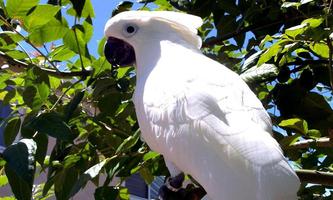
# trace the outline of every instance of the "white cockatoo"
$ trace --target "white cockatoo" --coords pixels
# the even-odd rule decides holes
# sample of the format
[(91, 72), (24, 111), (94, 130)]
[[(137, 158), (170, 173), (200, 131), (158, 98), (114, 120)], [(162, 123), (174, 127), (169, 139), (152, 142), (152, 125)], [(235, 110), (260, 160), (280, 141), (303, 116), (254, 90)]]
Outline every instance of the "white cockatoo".
[(203, 55), (200, 49), (202, 42), (196, 31), (203, 23), (200, 17), (182, 13), (163, 11), (127, 11), (116, 15), (107, 22), (105, 28), (105, 34), (107, 41), (105, 48), (105, 56), (112, 65), (125, 65), (134, 64), (136, 68), (136, 88), (133, 99), (142, 136), (151, 149), (162, 154), (172, 177), (176, 176), (182, 172), (189, 174), (197, 180), (207, 192), (208, 198), (215, 200), (295, 200), (300, 183), (299, 179), (286, 160), (278, 143), (271, 135), (272, 124), (269, 116), (255, 95), (238, 75), (219, 63)]

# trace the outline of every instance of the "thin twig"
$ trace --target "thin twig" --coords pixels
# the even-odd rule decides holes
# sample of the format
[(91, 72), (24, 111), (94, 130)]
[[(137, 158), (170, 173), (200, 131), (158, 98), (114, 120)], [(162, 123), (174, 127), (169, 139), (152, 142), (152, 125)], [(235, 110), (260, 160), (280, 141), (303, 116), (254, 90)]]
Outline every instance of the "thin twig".
[(282, 148), (286, 150), (289, 149), (306, 149), (313, 146), (318, 147), (322, 147), (322, 148), (326, 147), (330, 148), (333, 147), (333, 142), (331, 138), (323, 137), (322, 138), (316, 139), (310, 139), (299, 141), (289, 146), (286, 146)]
[(330, 38), (331, 37), (327, 37), (327, 43), (329, 50), (328, 68), (329, 73), (330, 85), (333, 90), (333, 81), (332, 66), (332, 59), (333, 49), (332, 42)]
[(296, 170), (296, 173), (302, 182), (308, 183), (319, 184), (330, 186), (333, 186), (333, 173), (315, 170), (299, 169), (301, 170)]
[[(52, 69), (40, 67), (40, 66), (33, 64), (28, 64), (19, 60), (15, 59), (0, 51), (0, 71), (8, 69), (8, 70), (13, 71), (18, 73), (23, 72), (25, 69), (34, 67), (38, 68), (46, 73), (51, 76), (53, 76), (59, 78), (70, 78), (75, 76), (86, 77), (92, 75), (92, 71), (87, 71), (89, 70), (83, 71), (79, 71), (61, 72), (63, 71), (58, 72)], [(2, 66), (6, 64), (9, 64), (8, 68), (5, 68)]]
[(63, 93), (57, 100), (53, 105), (50, 110), (52, 111), (61, 100), (67, 92), (71, 89), (77, 84), (83, 80), (84, 80), (84, 78), (80, 78), (80, 79), (76, 81), (66, 89)]
[(39, 54), (45, 58), (56, 72), (60, 72), (58, 68), (54, 65), (55, 64), (51, 62), (48, 57), (33, 44), (23, 35), (19, 32), (13, 27), (12, 26), (11, 24), (6, 21), (6, 19), (1, 16), (0, 15), (0, 20), (8, 27), (17, 34), (21, 37), (23, 38), (23, 40), (36, 50)]

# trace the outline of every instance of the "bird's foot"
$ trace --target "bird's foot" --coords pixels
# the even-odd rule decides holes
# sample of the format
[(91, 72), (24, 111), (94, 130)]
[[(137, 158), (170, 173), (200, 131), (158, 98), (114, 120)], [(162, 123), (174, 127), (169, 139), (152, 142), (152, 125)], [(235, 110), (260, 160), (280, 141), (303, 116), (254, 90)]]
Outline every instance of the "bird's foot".
[(182, 186), (184, 179), (185, 178), (184, 173), (180, 173), (180, 174), (174, 177), (168, 177), (165, 183), (159, 190), (159, 198), (160, 200), (175, 199), (183, 199), (185, 192)]

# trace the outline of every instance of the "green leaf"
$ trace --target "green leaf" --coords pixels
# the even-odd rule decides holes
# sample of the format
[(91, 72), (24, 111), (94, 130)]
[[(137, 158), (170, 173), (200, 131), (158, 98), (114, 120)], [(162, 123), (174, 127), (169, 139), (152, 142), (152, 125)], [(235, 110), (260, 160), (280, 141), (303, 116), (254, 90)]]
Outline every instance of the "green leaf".
[(84, 96), (85, 92), (86, 91), (81, 91), (77, 93), (73, 98), (68, 105), (66, 105), (64, 112), (64, 121), (68, 122), (72, 116), (72, 115), (78, 106), (81, 102)]
[(98, 43), (98, 52), (99, 56), (104, 56), (104, 49), (106, 41), (106, 39), (104, 36)]
[(131, 136), (130, 136), (123, 141), (118, 148), (117, 147), (116, 153), (122, 152), (126, 152), (127, 151), (136, 144), (140, 137), (140, 131), (138, 130)]
[(23, 99), (24, 101), (31, 109), (36, 110), (40, 108), (47, 100), (50, 92), (48, 85), (44, 82), (42, 82), (39, 84), (31, 85), (25, 88), (24, 92), (23, 93)]
[(39, 0), (7, 0), (6, 7), (8, 14), (11, 18), (17, 18), (24, 17), (30, 9), (31, 9), (39, 3)]
[(143, 160), (145, 161), (156, 158), (157, 157), (161, 154), (158, 153), (153, 151), (150, 151), (144, 155)]
[(84, 40), (88, 43), (93, 35), (93, 29), (94, 31), (92, 21), (90, 17), (88, 17), (83, 23), (82, 25), (84, 29)]
[(70, 30), (66, 24), (54, 18), (53, 19), (43, 26), (35, 29), (31, 31), (28, 37), (31, 42), (36, 45), (39, 46), (47, 42), (50, 42), (64, 37), (69, 30)]
[(313, 139), (317, 139), (321, 137), (321, 134), (319, 130), (313, 129), (309, 129), (311, 130), (308, 130), (307, 134), (306, 132), (307, 136), (308, 136)]
[(30, 184), (26, 182), (19, 176), (18, 177), (17, 173), (7, 165), (5, 167), (5, 172), (7, 177), (13, 193), (15, 197), (15, 199), (20, 200), (24, 200), (31, 199), (32, 195), (32, 184)]
[(282, 120), (279, 124), (279, 126), (282, 127), (291, 129), (303, 134), (306, 134), (308, 131), (308, 125), (306, 121), (302, 119), (298, 118), (290, 118), (292, 119)]
[(83, 17), (84, 18), (91, 17), (91, 18), (95, 16), (94, 10), (92, 4), (90, 0), (70, 0), (73, 6), (73, 9), (70, 9), (66, 12), (69, 14), (73, 16)]
[(310, 43), (310, 48), (314, 53), (323, 58), (329, 58), (329, 48), (327, 44), (323, 43), (312, 43), (311, 45)]
[(302, 3), (294, 2), (285, 2), (280, 6), (283, 8), (295, 7), (297, 10), (298, 8), (301, 4)]
[(324, 21), (324, 19), (322, 18), (310, 18), (305, 20), (301, 23), (303, 24), (306, 24), (312, 28), (316, 28), (321, 25)]
[(42, 133), (38, 133), (34, 138), (35, 143), (36, 141), (37, 147), (36, 156), (36, 160), (42, 167), (44, 164), (44, 160), (46, 156), (48, 147), (48, 139), (47, 135), (46, 135)]
[[(79, 26), (76, 26), (74, 27), (64, 35), (63, 40), (64, 44), (71, 50), (76, 53), (86, 57), (87, 58), (89, 58), (89, 54), (86, 43), (84, 39), (84, 33), (80, 30)], [(77, 35), (77, 39), (76, 37)]]
[(248, 57), (244, 62), (242, 66), (242, 69), (243, 71), (248, 69), (252, 66), (256, 64), (259, 58), (262, 53), (262, 51), (259, 51), (255, 53)]
[(4, 142), (6, 146), (8, 146), (12, 144), (16, 137), (20, 129), (21, 123), (21, 119), (18, 117), (14, 117), (9, 120), (6, 127), (5, 126), (4, 135)]
[(92, 65), (95, 70), (94, 71), (94, 76), (95, 76), (105, 71), (106, 70), (111, 70), (111, 64), (108, 62), (104, 56), (102, 56), (97, 59), (93, 61)]
[(5, 167), (5, 171), (12, 189), (16, 198), (24, 200), (31, 199), (32, 192), (32, 187), (34, 178), (35, 168), (35, 155), (37, 146), (35, 142), (31, 139), (22, 139), (17, 143), (12, 145), (5, 149), (3, 156), (7, 162)]
[(51, 57), (51, 61), (65, 61), (69, 60), (75, 56), (76, 55), (78, 55), (67, 47), (63, 45), (56, 47), (50, 54), (49, 56)]
[(0, 46), (4, 46), (8, 45), (22, 41), (24, 38), (22, 37), (18, 34), (14, 32), (10, 31), (4, 31), (0, 32), (0, 38), (4, 41), (0, 43), (2, 45)]
[(75, 183), (78, 179), (79, 171), (79, 169), (75, 167), (73, 167), (71, 168), (65, 169), (58, 173), (55, 179), (55, 186), (54, 184), (56, 198), (59, 199), (69, 199), (70, 193)]
[(300, 137), (301, 139), (301, 135), (299, 134), (294, 134), (296, 135), (288, 136), (284, 137), (283, 139), (279, 141), (280, 145), (283, 147), (292, 145), (299, 140)]
[(7, 176), (3, 175), (0, 175), (0, 187), (2, 187), (6, 185), (7, 183), (8, 185), (8, 180)]
[(21, 51), (17, 50), (10, 50), (12, 51), (7, 51), (6, 54), (11, 57), (15, 59), (16, 59), (20, 60), (28, 57), (27, 54)]
[(32, 183), (34, 178), (35, 162), (35, 155), (37, 146), (35, 142), (31, 139), (23, 139), (18, 142), (18, 143), (11, 145), (4, 150), (3, 155), (4, 157), (7, 162), (8, 166), (18, 174), (18, 176), (28, 183)]
[(116, 197), (117, 199), (119, 193), (119, 189), (115, 189), (114, 187), (108, 186), (102, 186), (104, 187), (100, 187), (96, 188), (94, 195), (95, 200), (116, 200)]
[(101, 162), (93, 166), (87, 170), (81, 175), (80, 176), (78, 180), (73, 187), (71, 193), (70, 192), (70, 197), (74, 196), (81, 188), (85, 186), (88, 181), (91, 180), (97, 176), (100, 172), (104, 166), (109, 160), (110, 159), (106, 159)]
[(132, 8), (133, 4), (133, 2), (127, 1), (121, 1), (117, 6), (112, 12), (112, 16), (114, 16), (118, 14), (119, 13), (130, 10)]
[(308, 28), (308, 24), (306, 23), (302, 23), (302, 24), (289, 28), (285, 30), (285, 34), (293, 38), (297, 38), (295, 37), (297, 36), (304, 33), (307, 29)]
[(62, 7), (58, 6), (55, 6), (47, 4), (48, 5), (40, 5), (36, 6), (32, 13), (31, 13), (25, 18), (24, 22), (24, 26), (30, 31), (34, 29), (42, 26), (46, 24), (52, 20), (55, 15), (60, 9)]
[(306, 4), (310, 2), (313, 2), (315, 0), (302, 0), (299, 2), (303, 5)]
[(44, 133), (51, 136), (61, 140), (68, 141), (72, 141), (75, 137), (76, 136), (72, 134), (70, 127), (63, 121), (62, 117), (57, 114), (57, 113), (52, 112), (50, 113), (44, 113), (35, 118), (27, 124), (27, 126), (39, 132)]
[(119, 193), (119, 199), (122, 200), (129, 200), (130, 199), (130, 195), (128, 189), (126, 188), (120, 188)]
[(142, 177), (147, 185), (149, 185), (154, 181), (154, 177), (148, 168), (144, 167), (142, 168), (141, 168), (139, 172)]
[(248, 83), (256, 81), (266, 80), (267, 78), (274, 77), (277, 75), (279, 70), (278, 69), (274, 64), (263, 64), (260, 66), (254, 66), (246, 71), (240, 75), (243, 80)]
[(265, 63), (270, 60), (270, 59), (278, 54), (282, 48), (280, 44), (278, 43), (273, 44), (271, 47), (270, 47), (262, 54), (261, 55), (258, 61), (257, 65), (259, 66), (264, 63)]
[(121, 94), (117, 93), (111, 93), (102, 97), (98, 102), (98, 108), (99, 108), (101, 112), (111, 115), (113, 115), (117, 110), (121, 102)]
[(74, 11), (76, 12), (76, 16), (81, 17), (82, 13), (82, 11), (84, 7), (86, 0), (70, 0), (71, 4), (72, 3)]

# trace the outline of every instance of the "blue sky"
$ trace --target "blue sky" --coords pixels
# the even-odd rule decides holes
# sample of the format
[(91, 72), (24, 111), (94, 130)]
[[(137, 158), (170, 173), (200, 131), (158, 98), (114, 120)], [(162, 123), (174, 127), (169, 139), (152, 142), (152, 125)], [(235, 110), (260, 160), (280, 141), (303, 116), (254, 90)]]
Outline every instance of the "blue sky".
[[(95, 17), (93, 20), (94, 29), (94, 33), (92, 38), (89, 44), (90, 53), (94, 55), (95, 57), (97, 54), (97, 48), (98, 42), (103, 36), (104, 26), (106, 22), (110, 17), (113, 10), (121, 1), (122, 0), (108, 0), (110, 1), (102, 0), (91, 0), (92, 3), (94, 8), (95, 13)], [(137, 7), (136, 3), (133, 7)], [(137, 1), (131, 1), (134, 3)]]

